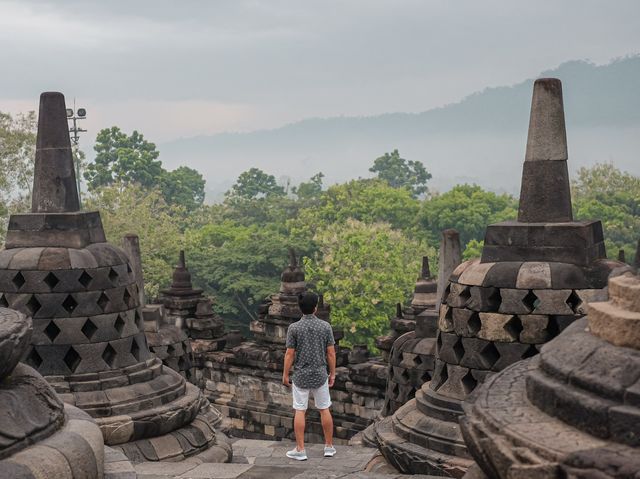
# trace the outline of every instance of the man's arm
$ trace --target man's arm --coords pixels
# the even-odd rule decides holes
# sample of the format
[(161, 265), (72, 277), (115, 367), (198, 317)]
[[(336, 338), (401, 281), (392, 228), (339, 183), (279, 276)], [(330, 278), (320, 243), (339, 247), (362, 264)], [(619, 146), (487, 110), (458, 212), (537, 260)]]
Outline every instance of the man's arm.
[[(289, 374), (294, 362), (295, 356), (295, 349), (291, 348), (287, 348), (285, 353), (284, 362), (283, 377), (282, 381), (285, 386), (290, 387), (291, 383), (290, 384)], [(334, 355), (334, 371), (335, 369), (335, 353)]]
[(327, 360), (329, 368), (329, 376), (328, 383), (329, 387), (333, 387), (335, 382), (336, 368), (336, 351), (334, 345), (327, 346)]

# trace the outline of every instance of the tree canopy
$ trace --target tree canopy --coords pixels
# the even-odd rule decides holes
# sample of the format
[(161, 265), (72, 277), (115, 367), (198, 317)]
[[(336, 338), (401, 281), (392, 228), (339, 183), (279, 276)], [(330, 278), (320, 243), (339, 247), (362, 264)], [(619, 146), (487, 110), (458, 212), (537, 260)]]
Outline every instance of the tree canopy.
[(259, 199), (267, 197), (271, 197), (286, 196), (285, 188), (277, 184), (276, 178), (272, 175), (266, 173), (258, 168), (252, 168), (242, 173), (241, 173), (236, 182), (226, 194), (226, 198), (235, 199), (248, 200)]
[(369, 171), (377, 174), (378, 178), (385, 181), (393, 188), (407, 188), (416, 197), (428, 191), (427, 183), (432, 176), (420, 161), (406, 160), (400, 157), (398, 150), (396, 149), (390, 153), (386, 153), (382, 156), (377, 158)]
[(203, 205), (205, 194), (205, 180), (199, 172), (186, 166), (182, 166), (172, 171), (168, 171), (163, 168), (156, 145), (146, 140), (142, 134), (135, 130), (129, 136), (116, 126), (102, 130), (98, 133), (94, 147), (96, 154), (94, 162), (87, 165), (84, 174), (89, 190), (116, 184), (123, 186), (135, 184), (147, 189), (160, 189), (166, 202), (173, 205), (181, 206), (189, 212)]
[(619, 250), (623, 249), (628, 260), (634, 257), (640, 230), (640, 178), (620, 170), (610, 163), (603, 163), (590, 168), (580, 168), (572, 184), (574, 214), (577, 219), (601, 219), (604, 229), (607, 252), (610, 257), (616, 257)]

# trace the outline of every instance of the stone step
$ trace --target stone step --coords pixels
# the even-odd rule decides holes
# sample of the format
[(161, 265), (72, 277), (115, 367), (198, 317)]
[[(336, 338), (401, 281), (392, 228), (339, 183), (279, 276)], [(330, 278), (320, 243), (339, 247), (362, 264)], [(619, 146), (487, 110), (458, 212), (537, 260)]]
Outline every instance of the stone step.
[(640, 277), (627, 274), (610, 279), (609, 284), (609, 299), (620, 308), (636, 312), (640, 312)]

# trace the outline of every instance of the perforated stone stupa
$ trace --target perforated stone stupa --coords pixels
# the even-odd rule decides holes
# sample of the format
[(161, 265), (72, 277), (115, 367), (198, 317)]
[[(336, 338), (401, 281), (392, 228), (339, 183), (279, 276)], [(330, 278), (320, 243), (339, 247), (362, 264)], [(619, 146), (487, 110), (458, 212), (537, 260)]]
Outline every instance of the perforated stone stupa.
[(28, 348), (32, 333), (32, 319), (14, 310), (0, 308), (0, 477), (30, 479), (45, 477), (85, 479), (103, 478), (104, 446), (100, 429), (88, 415), (71, 405), (64, 405), (44, 378), (29, 366), (18, 362)]
[(493, 374), (516, 362), (536, 355), (542, 345), (585, 314), (587, 301), (606, 299), (607, 277), (628, 270), (626, 265), (606, 259), (602, 228), (600, 221), (573, 221), (567, 163), (567, 150), (561, 84), (558, 79), (540, 79), (535, 82), (525, 160), (523, 170), (518, 221), (509, 221), (489, 226), (486, 231), (482, 258), (464, 263), (453, 272), (440, 311), (434, 378), (416, 393), (416, 397), (398, 410), (389, 421), (383, 421), (377, 429), (382, 451), (386, 458), (404, 472), (461, 477), (473, 462), (463, 440), (458, 424), (459, 417), (463, 414), (462, 403), (475, 388)]
[(517, 363), (491, 378), (475, 392), (464, 407), (466, 415), (462, 422), (463, 431), (469, 450), (478, 463), (465, 477), (474, 478), (498, 478), (527, 477), (544, 479), (579, 478), (617, 479), (638, 477), (640, 469), (640, 278), (629, 274), (611, 279), (609, 283), (610, 302), (590, 303), (588, 316), (573, 323), (558, 337), (544, 346), (538, 357)]
[[(397, 329), (399, 324), (404, 326), (410, 320), (413, 324), (409, 331), (396, 338), (389, 356), (389, 372), (385, 396), (385, 404), (381, 413), (382, 417), (390, 416), (401, 406), (414, 397), (416, 391), (425, 383), (431, 380), (434, 367), (437, 331), (438, 283), (431, 276), (427, 257), (424, 257), (421, 275), (417, 280), (411, 305), (403, 311), (399, 308), (397, 317), (392, 320), (392, 330)], [(458, 232), (450, 229), (442, 232), (439, 267), (440, 274), (447, 278), (450, 274), (461, 262), (461, 252)]]
[(219, 444), (214, 427), (219, 418), (199, 389), (188, 383), (149, 352), (143, 328), (137, 283), (126, 254), (121, 249), (106, 242), (99, 212), (80, 211), (63, 94), (43, 93), (40, 98), (32, 212), (10, 216), (5, 248), (0, 253), (0, 302), (33, 318), (34, 332), (25, 361), (45, 377), (64, 401), (83, 410), (95, 419), (101, 430), (106, 444), (117, 446), (134, 461), (176, 459), (206, 452), (222, 461), (229, 459), (229, 447)]

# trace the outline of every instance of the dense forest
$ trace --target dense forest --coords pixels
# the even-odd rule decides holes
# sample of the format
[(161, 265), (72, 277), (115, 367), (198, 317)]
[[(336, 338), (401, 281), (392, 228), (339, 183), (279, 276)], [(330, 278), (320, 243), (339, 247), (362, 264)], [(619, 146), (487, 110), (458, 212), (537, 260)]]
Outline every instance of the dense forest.
[[(140, 235), (147, 294), (152, 299), (169, 283), (179, 250), (184, 248), (195, 285), (215, 297), (217, 309), (231, 327), (245, 329), (261, 300), (279, 289), (279, 276), (288, 259), (288, 248), (293, 247), (303, 261), (309, 283), (331, 304), (334, 326), (344, 329), (347, 344), (372, 344), (375, 337), (385, 332), (396, 303), (408, 300), (424, 254), (430, 258), (434, 275), (440, 231), (446, 228), (459, 229), (466, 259), (480, 254), (485, 225), (517, 217), (517, 198), (487, 191), (477, 185), (461, 184), (444, 193), (429, 192), (429, 165), (404, 159), (396, 149), (373, 159), (366, 177), (326, 187), (323, 172), (310, 171), (308, 180), (296, 185), (278, 183), (274, 173), (252, 168), (242, 173), (220, 203), (205, 204), (205, 180), (197, 170), (184, 166), (168, 172), (163, 166), (156, 146), (135, 130), (130, 136), (115, 126), (97, 133), (94, 162), (87, 163), (81, 151), (75, 153), (83, 186), (82, 201), (84, 209), (100, 209), (109, 241), (119, 243), (126, 232)], [(572, 183), (574, 214), (579, 219), (602, 219), (610, 257), (617, 257), (621, 248), (632, 261), (640, 229), (640, 178), (617, 169), (614, 164), (605, 163), (579, 170)], [(9, 214), (29, 209), (35, 142), (35, 114), (13, 115), (0, 113), (0, 234), (4, 235)]]

